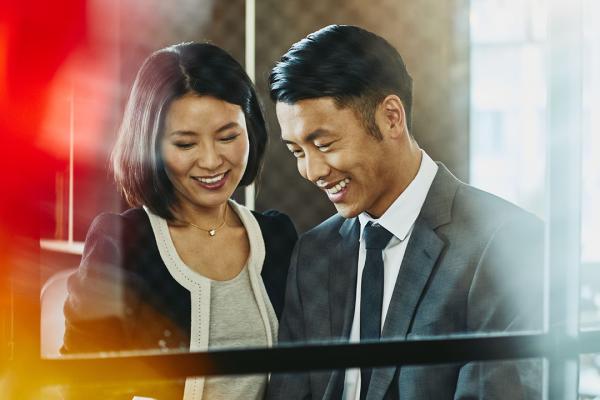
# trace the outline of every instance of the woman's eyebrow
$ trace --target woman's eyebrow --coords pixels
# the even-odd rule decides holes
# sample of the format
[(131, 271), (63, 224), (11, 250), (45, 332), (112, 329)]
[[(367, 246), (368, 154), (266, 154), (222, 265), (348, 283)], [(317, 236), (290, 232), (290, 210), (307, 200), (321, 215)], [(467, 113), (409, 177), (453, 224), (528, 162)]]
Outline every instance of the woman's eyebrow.
[[(177, 130), (170, 132), (169, 136), (170, 135), (173, 136), (197, 136), (197, 133), (193, 131), (187, 130)], [(235, 122), (230, 122), (228, 123), (227, 123), (215, 130), (215, 133), (219, 133), (235, 127), (239, 127), (239, 124)]]
[(171, 136), (196, 136), (196, 133), (192, 131), (184, 130), (175, 130), (170, 133)]
[(235, 122), (230, 122), (222, 126), (215, 131), (217, 133), (230, 129), (230, 128), (239, 127), (239, 124)]

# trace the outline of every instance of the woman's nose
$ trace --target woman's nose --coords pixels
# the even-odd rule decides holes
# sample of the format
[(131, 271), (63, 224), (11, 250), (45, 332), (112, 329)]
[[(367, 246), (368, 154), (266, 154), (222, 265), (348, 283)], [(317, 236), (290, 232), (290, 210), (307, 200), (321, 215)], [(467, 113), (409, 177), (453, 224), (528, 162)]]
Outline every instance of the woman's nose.
[(197, 159), (197, 165), (203, 169), (212, 171), (217, 169), (223, 162), (223, 158), (213, 144), (209, 146), (203, 146), (203, 148), (199, 149)]

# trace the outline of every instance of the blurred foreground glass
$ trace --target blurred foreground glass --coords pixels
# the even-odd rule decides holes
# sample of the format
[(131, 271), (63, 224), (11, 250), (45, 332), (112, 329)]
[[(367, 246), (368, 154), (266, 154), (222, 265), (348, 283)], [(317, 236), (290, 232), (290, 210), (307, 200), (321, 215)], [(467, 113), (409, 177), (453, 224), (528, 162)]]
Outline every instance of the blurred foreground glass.
[[(547, 78), (547, 61), (546, 0), (513, 1), (473, 0), (471, 12), (471, 183), (511, 201), (541, 217), (545, 216), (547, 203), (544, 196), (546, 190), (547, 108), (547, 89), (550, 84)], [(596, 22), (600, 16), (600, 6), (597, 1), (583, 0), (582, 49), (583, 55), (581, 76), (582, 88), (582, 138), (581, 167), (582, 179), (581, 208), (581, 329), (600, 327), (600, 249), (596, 235), (600, 230), (600, 210), (594, 205), (600, 203), (600, 134), (600, 118), (593, 108), (600, 100), (600, 27)], [(501, 29), (493, 22), (505, 18), (515, 27), (510, 31)]]
[(600, 229), (600, 210), (597, 206), (600, 200), (600, 134), (600, 117), (594, 109), (600, 100), (600, 26), (596, 23), (600, 15), (600, 3), (588, 0), (584, 2), (583, 47), (584, 51), (583, 60), (583, 123), (582, 168), (582, 233), (581, 308), (580, 319), (581, 329), (600, 328), (600, 248), (598, 238), (598, 233)]
[[(543, 373), (545, 366), (542, 359), (523, 359), (488, 362), (464, 363), (444, 363), (424, 365), (410, 365), (372, 368), (372, 386), (370, 390), (385, 395), (395, 395), (416, 400), (438, 398), (507, 398), (540, 399), (543, 391)], [(38, 397), (50, 400), (66, 398), (106, 399), (111, 398), (135, 398), (168, 399), (181, 398), (181, 388), (184, 380), (148, 379), (144, 381), (128, 381), (46, 386), (40, 389)], [(280, 398), (299, 394), (310, 395), (314, 398), (321, 398), (326, 392), (334, 398), (342, 398), (342, 394), (349, 398), (360, 390), (360, 385), (350, 377), (360, 375), (360, 368), (344, 370), (318, 370), (280, 374), (272, 374), (269, 391)], [(215, 381), (232, 378), (245, 380), (253, 375), (221, 376), (206, 378)]]
[(600, 399), (600, 354), (582, 354), (579, 358), (579, 366), (580, 370), (579, 377), (579, 400), (596, 400)]
[[(406, 365), (394, 367), (372, 367), (368, 392), (377, 398), (404, 398), (416, 400), (450, 398), (504, 398), (540, 399), (543, 391), (543, 378), (544, 364), (541, 359), (525, 359), (517, 361), (506, 361), (463, 363), (444, 363), (418, 366)], [(325, 393), (333, 398), (358, 399), (361, 391), (360, 369), (331, 371), (313, 371), (306, 373), (272, 374), (269, 390), (283, 398), (288, 393), (300, 394), (313, 398), (322, 398)]]

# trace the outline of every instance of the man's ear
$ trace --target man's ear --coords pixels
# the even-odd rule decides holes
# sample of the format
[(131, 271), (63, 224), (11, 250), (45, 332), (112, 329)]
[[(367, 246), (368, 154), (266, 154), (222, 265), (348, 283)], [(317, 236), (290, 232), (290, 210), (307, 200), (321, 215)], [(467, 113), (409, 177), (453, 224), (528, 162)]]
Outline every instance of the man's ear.
[(395, 95), (387, 95), (378, 106), (376, 114), (376, 119), (383, 136), (386, 136), (395, 139), (403, 136), (407, 132), (404, 107), (399, 97)]

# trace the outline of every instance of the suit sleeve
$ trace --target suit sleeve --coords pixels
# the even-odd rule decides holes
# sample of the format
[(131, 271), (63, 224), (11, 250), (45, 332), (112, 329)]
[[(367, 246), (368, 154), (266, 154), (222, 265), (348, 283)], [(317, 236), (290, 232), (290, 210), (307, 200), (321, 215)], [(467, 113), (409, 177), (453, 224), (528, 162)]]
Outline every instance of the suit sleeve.
[[(282, 317), (279, 326), (279, 343), (283, 344), (304, 343), (306, 338), (304, 327), (302, 301), (298, 284), (298, 275), (301, 241), (296, 244), (292, 256), (287, 281), (285, 299), (285, 304)], [(309, 373), (278, 373), (272, 375), (267, 392), (267, 399), (271, 400), (282, 399), (311, 399)]]
[(124, 273), (121, 267), (122, 263), (122, 252), (115, 218), (105, 214), (96, 218), (87, 235), (82, 258), (79, 268), (68, 280), (68, 296), (64, 306), (65, 324), (65, 333), (61, 354), (86, 353), (121, 349), (125, 348), (126, 333), (122, 321), (126, 314), (132, 312), (125, 303)]
[[(528, 217), (527, 221), (517, 220), (508, 221), (493, 234), (480, 259), (473, 277), (468, 297), (468, 331), (479, 332), (510, 333), (541, 331), (543, 319), (543, 257), (544, 253), (543, 236), (543, 223)], [(456, 400), (477, 399), (542, 399), (542, 360), (520, 360), (516, 361), (467, 363), (460, 370), (455, 396)]]

